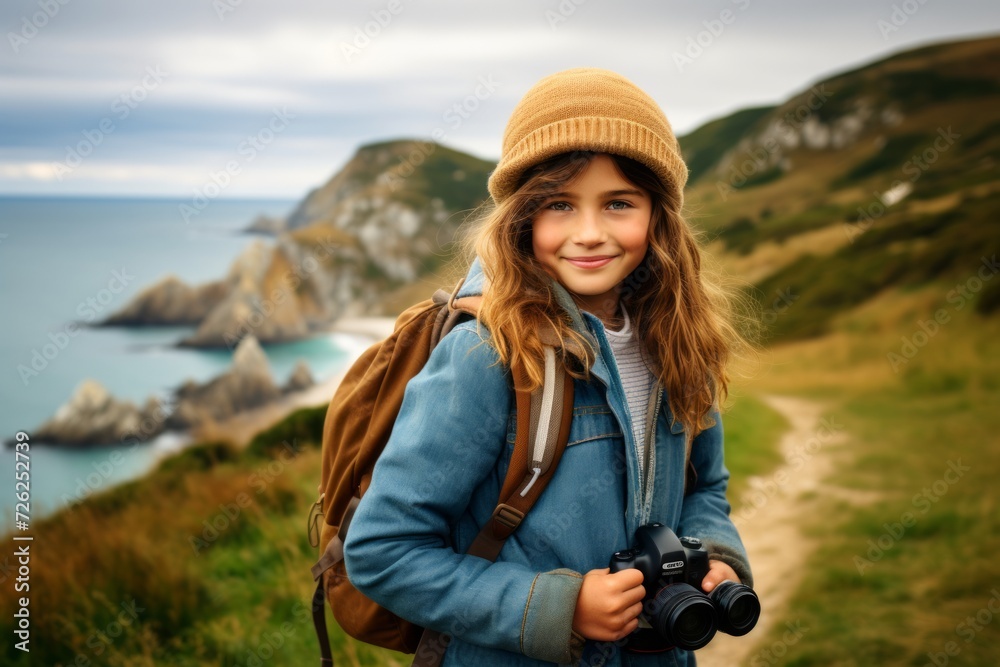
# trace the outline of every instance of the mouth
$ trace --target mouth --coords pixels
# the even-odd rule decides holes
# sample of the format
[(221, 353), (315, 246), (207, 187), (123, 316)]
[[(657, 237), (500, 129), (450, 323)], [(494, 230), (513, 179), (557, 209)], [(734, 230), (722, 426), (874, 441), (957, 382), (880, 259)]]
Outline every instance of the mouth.
[(576, 267), (584, 269), (595, 269), (603, 267), (613, 260), (615, 256), (604, 255), (602, 256), (580, 257), (565, 257), (564, 259)]

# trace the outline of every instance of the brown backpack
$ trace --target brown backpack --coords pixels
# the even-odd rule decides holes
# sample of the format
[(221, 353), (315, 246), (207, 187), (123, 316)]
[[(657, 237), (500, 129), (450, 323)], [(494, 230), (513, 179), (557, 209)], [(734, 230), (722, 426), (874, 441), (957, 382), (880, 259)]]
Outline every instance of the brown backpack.
[[(368, 348), (348, 371), (330, 402), (324, 424), (322, 444), (322, 478), (318, 499), (309, 520), (311, 542), (320, 548), (321, 557), (311, 570), (317, 585), (313, 600), (313, 617), (322, 655), (321, 667), (333, 666), (325, 619), (324, 598), (329, 602), (336, 620), (347, 634), (364, 642), (416, 655), (413, 664), (427, 667), (440, 664), (450, 637), (413, 625), (370, 600), (354, 588), (346, 574), (343, 558), (343, 542), (357, 504), (369, 487), (374, 466), (387, 441), (400, 408), (406, 384), (424, 366), (435, 344), (461, 320), (477, 317), (481, 296), (456, 298), (461, 281), (450, 295), (443, 290), (404, 311), (397, 319), (392, 335)], [(523, 391), (527, 377), (522, 368), (512, 368), (517, 419), (516, 440), (509, 467), (492, 519), (483, 526), (467, 553), (493, 561), (497, 558), (506, 538), (514, 532), (554, 474), (568, 438), (573, 402), (573, 381), (556, 360), (554, 348), (546, 345), (546, 373), (544, 385), (534, 392)], [(320, 514), (325, 518), (317, 532)], [(531, 411), (532, 400), (540, 407)]]

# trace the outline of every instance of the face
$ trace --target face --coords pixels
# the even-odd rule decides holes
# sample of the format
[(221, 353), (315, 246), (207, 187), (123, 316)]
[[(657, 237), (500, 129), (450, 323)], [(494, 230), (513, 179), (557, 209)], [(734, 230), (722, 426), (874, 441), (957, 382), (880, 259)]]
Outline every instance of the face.
[(545, 199), (532, 222), (532, 242), (534, 254), (548, 273), (572, 294), (580, 307), (606, 320), (614, 316), (617, 310), (620, 284), (641, 262), (647, 250), (652, 204), (650, 195), (618, 174), (611, 157), (606, 154), (595, 155), (585, 169), (559, 191)]

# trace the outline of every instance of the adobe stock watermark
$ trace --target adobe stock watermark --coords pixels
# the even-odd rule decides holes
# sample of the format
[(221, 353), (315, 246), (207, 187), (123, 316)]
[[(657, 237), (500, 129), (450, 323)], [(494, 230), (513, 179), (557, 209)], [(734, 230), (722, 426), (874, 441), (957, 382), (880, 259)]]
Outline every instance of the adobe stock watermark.
[[(30, 362), (18, 364), (16, 369), (24, 386), (27, 387), (32, 379), (39, 376), (59, 355), (80, 332), (78, 322), (71, 322), (61, 329), (47, 334), (48, 341), (39, 348), (32, 348)], [(99, 290), (97, 294), (79, 302), (75, 312), (88, 322), (91, 322), (113, 302), (135, 278), (123, 268), (119, 271), (112, 271), (112, 277), (108, 282), (106, 287)]]
[(212, 6), (220, 22), (225, 20), (227, 14), (234, 12), (237, 8), (243, 4), (243, 0), (213, 0)]
[(235, 667), (262, 667), (266, 662), (276, 656), (289, 639), (293, 637), (302, 626), (309, 624), (311, 615), (308, 607), (300, 601), (297, 601), (292, 611), (295, 622), (285, 621), (276, 630), (263, 632), (254, 641), (252, 646), (247, 649), (243, 658), (243, 662), (237, 662)]
[(785, 313), (788, 309), (800, 296), (796, 294), (793, 294), (790, 286), (777, 291), (774, 299), (769, 307), (763, 311), (761, 318), (765, 325), (770, 326), (774, 324), (781, 315)]
[(802, 468), (816, 456), (826, 444), (836, 440), (845, 429), (832, 417), (820, 419), (819, 426), (811, 437), (788, 454), (786, 463), (767, 478), (754, 477), (750, 479), (750, 489), (744, 493), (740, 509), (732, 514), (733, 523), (738, 527), (753, 519), (761, 509), (767, 505), (789, 481), (794, 473)]
[[(955, 626), (954, 632), (968, 644), (974, 641), (979, 634), (1000, 614), (1000, 590), (995, 587), (990, 591), (991, 596), (984, 606), (973, 615), (968, 616)], [(949, 664), (951, 658), (958, 656), (962, 650), (962, 645), (955, 641), (948, 641), (942, 647), (942, 651), (926, 653), (929, 660), (923, 667), (944, 667)]]
[(770, 645), (758, 651), (750, 660), (750, 667), (769, 667), (781, 663), (787, 654), (790, 647), (796, 645), (805, 634), (809, 632), (809, 628), (803, 625), (801, 620), (797, 619), (793, 622), (786, 622), (786, 630), (781, 637)]
[[(419, 143), (406, 158), (390, 169), (385, 171), (378, 176), (378, 182), (389, 187), (390, 191), (394, 192), (415, 172), (415, 168), (425, 162), (427, 158), (435, 152), (439, 143), (447, 138), (447, 133), (443, 127), (436, 127), (430, 133), (431, 141)], [(493, 74), (479, 77), (472, 93), (445, 109), (441, 117), (451, 131), (459, 129), (480, 107), (483, 102), (491, 98), (495, 92), (502, 84), (494, 80)]]
[(798, 133), (807, 120), (826, 103), (833, 93), (827, 89), (825, 83), (810, 88), (806, 100), (784, 114), (775, 127), (775, 131), (770, 133), (763, 143), (746, 153), (744, 158), (738, 165), (734, 162), (730, 165), (727, 181), (717, 180), (716, 188), (723, 202), (727, 201), (730, 193), (746, 184), (748, 180), (770, 164), (774, 155), (780, 154), (782, 146), (779, 136)]
[(49, 23), (60, 11), (63, 6), (69, 4), (70, 0), (38, 0), (37, 5), (40, 10), (28, 16), (22, 16), (20, 31), (16, 33), (12, 31), (8, 32), (8, 40), (14, 53), (18, 54), (21, 48), (37, 35), (39, 31), (45, 28)]
[(916, 512), (908, 511), (902, 513), (897, 521), (883, 523), (884, 532), (876, 538), (867, 540), (868, 548), (864, 556), (855, 555), (853, 561), (860, 575), (864, 575), (866, 570), (871, 568), (905, 536), (907, 529), (912, 528), (922, 516), (926, 515), (932, 508), (965, 474), (971, 470), (971, 466), (963, 465), (960, 458), (955, 461), (948, 460), (945, 472), (942, 477), (923, 489), (912, 497), (911, 503)]
[(233, 179), (241, 173), (244, 166), (250, 163), (288, 127), (292, 119), (296, 118), (296, 114), (289, 112), (286, 106), (281, 109), (273, 109), (271, 119), (256, 133), (248, 136), (236, 146), (235, 152), (242, 158), (228, 160), (222, 170), (210, 172), (208, 180), (201, 186), (195, 189), (190, 203), (181, 203), (178, 208), (180, 216), (187, 225), (191, 219), (199, 214), (232, 183)]
[(550, 29), (554, 30), (561, 24), (566, 22), (570, 17), (574, 15), (578, 8), (587, 2), (587, 0), (560, 0), (555, 10), (547, 9), (544, 14)]
[(404, 7), (401, 0), (389, 0), (385, 8), (371, 11), (372, 20), (367, 21), (361, 26), (355, 26), (352, 42), (340, 42), (340, 49), (347, 63), (351, 63), (354, 58), (358, 56), (392, 23), (393, 19), (403, 11)]
[[(853, 243), (857, 237), (869, 230), (876, 220), (884, 215), (891, 206), (901, 199), (892, 193), (908, 192), (912, 186), (940, 157), (944, 153), (950, 149), (961, 135), (952, 131), (950, 124), (947, 128), (937, 127), (938, 137), (918, 154), (914, 154), (901, 167), (902, 174), (908, 177), (906, 181), (896, 179), (884, 193), (874, 192), (875, 200), (866, 207), (859, 206), (857, 210), (858, 216), (857, 223), (844, 222), (844, 229), (849, 241)], [(906, 188), (908, 182), (911, 187)]]
[[(674, 51), (673, 56), (674, 63), (680, 73), (688, 66), (692, 64), (706, 52), (725, 31), (726, 26), (733, 24), (736, 20), (738, 14), (727, 7), (721, 11), (716, 19), (702, 21), (703, 29), (696, 34), (688, 37), (687, 43), (683, 52)], [(730, 0), (741, 11), (745, 11), (751, 4), (750, 0)]]
[[(897, 373), (909, 363), (941, 330), (951, 319), (951, 312), (945, 308), (940, 308), (935, 311), (932, 319), (918, 319), (918, 328), (910, 336), (901, 336), (901, 344), (898, 350), (888, 352), (886, 357), (892, 371)], [(1000, 270), (995, 252), (990, 258), (983, 256), (977, 272), (961, 283), (956, 284), (946, 295), (946, 301), (953, 306), (954, 311), (961, 310), (983, 287), (985, 283), (992, 279)]]
[(911, 17), (915, 15), (924, 4), (926, 4), (927, 0), (905, 0), (901, 3), (892, 5), (892, 10), (888, 18), (879, 18), (876, 24), (884, 40), (888, 40), (890, 34), (899, 30), (908, 22)]
[(105, 116), (92, 128), (81, 130), (82, 139), (74, 145), (65, 146), (66, 153), (63, 161), (53, 163), (53, 172), (60, 182), (83, 163), (107, 137), (118, 129), (115, 120), (124, 121), (169, 75), (158, 66), (146, 66), (146, 74), (139, 83), (113, 100), (110, 106), (111, 115)]
[[(139, 606), (134, 598), (129, 601), (122, 601), (118, 607), (122, 610), (117, 612), (115, 620), (108, 623), (104, 628), (93, 631), (87, 639), (86, 645), (96, 660), (109, 648), (126, 632), (135, 632), (135, 626), (139, 621), (139, 615), (147, 610)], [(77, 667), (89, 667), (95, 664), (104, 664), (100, 661), (94, 663), (88, 652), (80, 651), (71, 664)]]

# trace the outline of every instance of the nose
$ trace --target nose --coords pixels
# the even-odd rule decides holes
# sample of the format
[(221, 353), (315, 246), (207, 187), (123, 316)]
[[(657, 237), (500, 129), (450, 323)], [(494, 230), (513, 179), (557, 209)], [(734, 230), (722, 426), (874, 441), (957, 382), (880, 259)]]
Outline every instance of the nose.
[(572, 242), (581, 245), (590, 247), (598, 245), (604, 242), (607, 237), (606, 230), (602, 221), (599, 213), (589, 210), (582, 210), (576, 217), (575, 223), (571, 237)]

